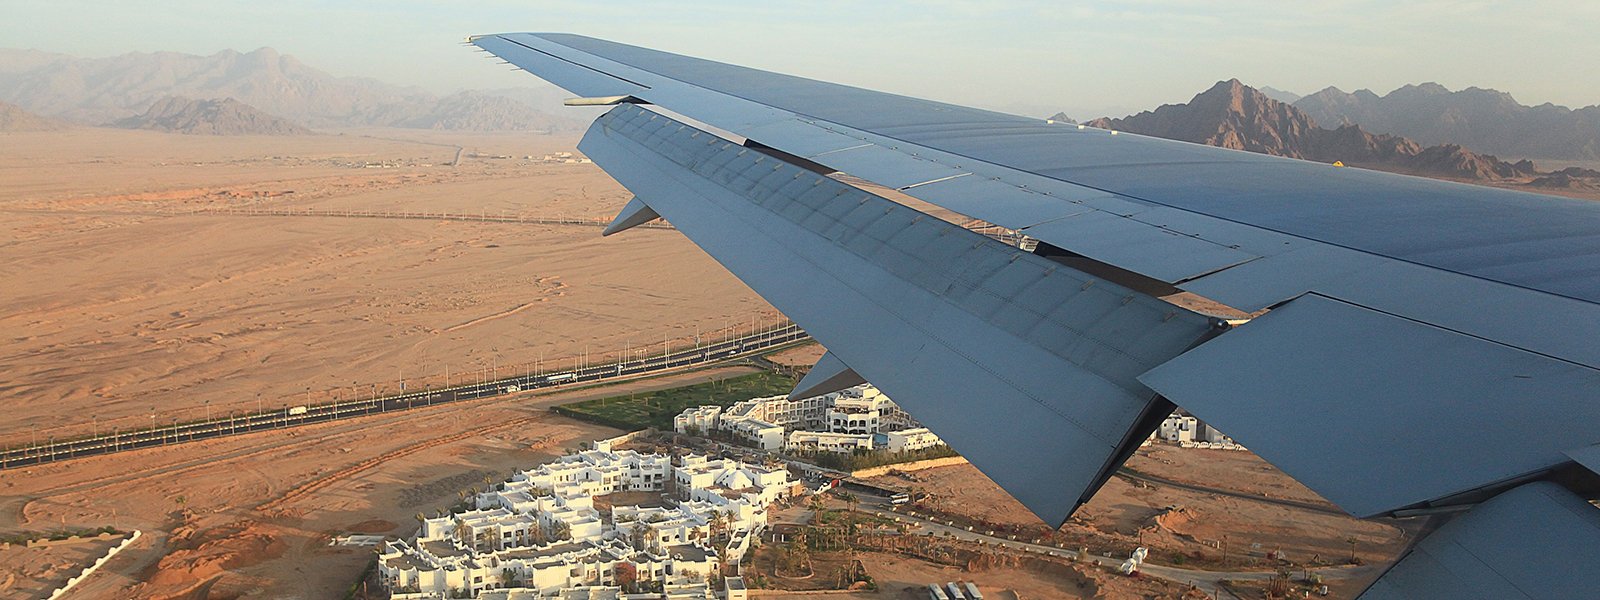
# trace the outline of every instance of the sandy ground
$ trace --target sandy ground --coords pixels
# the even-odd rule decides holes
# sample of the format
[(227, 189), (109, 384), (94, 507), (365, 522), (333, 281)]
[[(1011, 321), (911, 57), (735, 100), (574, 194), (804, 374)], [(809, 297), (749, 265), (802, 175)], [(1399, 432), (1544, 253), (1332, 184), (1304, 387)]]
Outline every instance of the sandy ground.
[[(1366, 562), (1390, 560), (1405, 548), (1407, 533), (1394, 525), (1200, 492), (1137, 483), (1114, 477), (1050, 539), (1069, 547), (1088, 546), (1094, 551), (1113, 549), (1121, 555), (1136, 545), (1151, 548), (1152, 561), (1174, 565), (1174, 555), (1181, 553), (1188, 568), (1219, 568), (1225, 542), (1229, 567), (1267, 566), (1265, 552), (1281, 551), (1294, 563), (1316, 559), (1327, 564), (1350, 558), (1349, 538), (1357, 539), (1357, 554)], [(933, 491), (939, 497), (920, 508), (969, 518), (979, 526), (1001, 531), (1040, 532), (1048, 527), (971, 465), (957, 465), (916, 471), (921, 489)], [(1211, 478), (1196, 483), (1228, 489), (1268, 486), (1274, 490), (1299, 486), (1284, 474), (1236, 468), (1241, 457), (1222, 457), (1219, 464), (1206, 467)], [(1228, 452), (1196, 451), (1196, 456), (1184, 457), (1184, 464), (1201, 465)], [(905, 486), (905, 482), (885, 475), (885, 483)]]
[[(80, 598), (171, 598), (209, 585), (210, 598), (339, 598), (369, 561), (372, 548), (329, 547), (331, 537), (351, 533), (409, 536), (419, 524), (415, 517), (457, 504), (460, 492), (508, 477), (512, 469), (533, 467), (583, 442), (615, 435), (618, 431), (553, 416), (544, 411), (549, 405), (615, 394), (677, 386), (750, 371), (728, 367), (546, 396), (494, 399), (64, 462), (44, 467), (0, 472), (0, 530), (42, 529), (64, 522), (71, 527), (114, 526), (144, 530), (150, 541), (135, 544), (84, 585)], [(363, 461), (421, 448), (362, 471), (345, 471)], [(0, 569), (30, 568), (5, 561)], [(318, 483), (305, 495), (295, 491)]]
[(1218, 488), (1265, 496), (1334, 506), (1317, 494), (1250, 452), (1201, 449), (1185, 449), (1172, 445), (1158, 444), (1139, 449), (1125, 464), (1129, 468), (1173, 481)]
[(29, 548), (24, 545), (12, 545), (0, 550), (0, 599), (11, 600), (27, 600), (46, 597), (54, 590), (92, 564), (127, 537), (119, 535), (107, 539), (89, 538), (74, 543), (33, 548)]
[[(500, 376), (573, 364), (586, 351), (593, 363), (630, 351), (660, 348), (665, 337), (679, 343), (747, 325), (756, 314), (779, 317), (767, 304), (676, 231), (642, 229), (602, 240), (596, 227), (460, 221), (330, 217), (254, 217), (192, 212), (244, 208), (394, 211), (607, 218), (630, 196), (593, 164), (546, 164), (521, 158), (572, 149), (577, 140), (534, 135), (377, 131), (302, 137), (216, 137), (78, 128), (66, 132), (0, 135), (0, 291), (0, 331), (0, 389), (13, 399), (10, 417), (0, 421), (0, 445), (13, 446), (120, 428), (215, 415), (397, 390), (403, 377), (409, 389), (481, 376), (492, 367)], [(457, 147), (515, 159), (467, 159), (451, 168)]]
[(819, 343), (809, 343), (765, 356), (768, 360), (774, 363), (783, 365), (808, 368), (812, 366), (826, 353), (826, 349)]
[(1185, 597), (1188, 587), (1154, 578), (1134, 579), (1115, 575), (1104, 569), (1036, 559), (1021, 560), (1020, 564), (986, 568), (975, 571), (887, 553), (863, 552), (855, 555), (880, 588), (874, 592), (773, 592), (769, 590), (754, 590), (752, 596), (800, 600), (840, 600), (850, 598), (872, 599), (923, 600), (929, 597), (928, 584), (970, 581), (977, 584), (985, 599), (1016, 600), (1035, 600), (1057, 598), (1076, 598), (1110, 600), (1177, 600)]

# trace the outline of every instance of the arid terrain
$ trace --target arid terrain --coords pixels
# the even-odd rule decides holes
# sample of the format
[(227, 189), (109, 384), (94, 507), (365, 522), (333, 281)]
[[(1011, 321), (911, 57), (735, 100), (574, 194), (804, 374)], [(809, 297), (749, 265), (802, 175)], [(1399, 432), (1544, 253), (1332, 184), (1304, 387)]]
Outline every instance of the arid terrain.
[[(1122, 558), (1135, 547), (1149, 547), (1151, 563), (1207, 571), (1269, 571), (1281, 562), (1269, 558), (1267, 553), (1282, 552), (1282, 559), (1297, 564), (1336, 565), (1347, 563), (1353, 550), (1363, 563), (1381, 563), (1395, 559), (1423, 524), (1420, 520), (1376, 522), (1302, 508), (1134, 481), (1114, 476), (1066, 525), (1046, 538), (1043, 543), (1071, 548), (1088, 547), (1095, 556), (1106, 550)], [(1332, 506), (1249, 452), (1189, 449), (1158, 445), (1140, 450), (1127, 465), (1148, 474), (1212, 488)], [(1030, 538), (1049, 528), (970, 464), (915, 470), (916, 488), (934, 492), (937, 498), (912, 505), (910, 509), (944, 520), (951, 517), (978, 530)], [(1353, 579), (1329, 583), (1338, 597), (1352, 597), (1371, 581)], [(874, 477), (885, 485), (904, 487), (908, 483), (897, 476)]]
[[(665, 376), (655, 379), (535, 397), (507, 397), (83, 459), (34, 468), (0, 471), (0, 531), (37, 530), (113, 525), (125, 530), (140, 529), (147, 535), (73, 593), (81, 598), (340, 598), (370, 560), (370, 547), (329, 546), (334, 537), (351, 534), (409, 536), (418, 526), (415, 516), (457, 504), (460, 492), (505, 478), (515, 468), (530, 468), (590, 440), (614, 436), (618, 431), (554, 416), (544, 410), (549, 405), (609, 395), (684, 385), (750, 371), (736, 367)], [(44, 566), (0, 556), (0, 582), (12, 577), (17, 589), (50, 589), (75, 573), (64, 559)], [(55, 578), (52, 586), (33, 581)]]
[[(602, 240), (597, 226), (475, 221), (470, 217), (608, 219), (630, 196), (592, 163), (544, 161), (544, 156), (573, 150), (576, 139), (526, 134), (375, 130), (311, 136), (196, 136), (77, 127), (62, 131), (0, 134), (0, 271), (0, 329), (6, 332), (0, 379), (14, 409), (0, 425), (0, 445), (12, 447), (60, 438), (241, 411), (397, 391), (452, 382), (571, 365), (586, 353), (592, 362), (738, 327), (747, 330), (755, 316), (779, 317), (765, 302), (674, 230), (640, 229)], [(405, 219), (343, 216), (326, 212), (452, 214), (454, 218)], [(252, 216), (240, 211), (309, 211), (322, 215)]]

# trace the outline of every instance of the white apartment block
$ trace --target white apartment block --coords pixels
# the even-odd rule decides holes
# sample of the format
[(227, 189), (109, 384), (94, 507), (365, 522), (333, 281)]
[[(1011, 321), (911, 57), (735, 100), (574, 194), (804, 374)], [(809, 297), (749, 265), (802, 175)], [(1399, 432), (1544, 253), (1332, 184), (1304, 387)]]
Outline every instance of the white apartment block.
[(782, 448), (785, 430), (783, 426), (752, 418), (723, 418), (723, 429), (763, 450), (776, 450)]
[[(509, 482), (474, 496), (475, 510), (426, 520), (414, 540), (387, 542), (381, 552), (379, 568), (397, 598), (493, 597), (513, 598), (560, 595), (579, 588), (596, 589), (617, 585), (617, 565), (627, 563), (641, 581), (657, 581), (668, 587), (696, 584), (720, 567), (722, 561), (713, 546), (713, 536), (727, 536), (729, 554), (739, 557), (767, 523), (767, 503), (792, 491), (787, 472), (700, 456), (683, 457), (676, 467), (669, 456), (610, 451), (609, 443), (596, 443), (598, 449), (561, 457), (549, 464), (514, 474)], [(674, 491), (685, 500), (662, 507), (615, 506), (607, 518), (594, 508), (594, 496), (626, 491)], [(701, 597), (683, 587), (671, 597)]]
[(927, 428), (915, 428), (888, 432), (885, 436), (887, 449), (893, 452), (901, 452), (918, 450), (928, 448), (942, 444), (941, 439)]
[(840, 453), (850, 453), (856, 450), (872, 450), (874, 446), (874, 434), (858, 434), (804, 431), (794, 431), (789, 434), (785, 447), (788, 451), (822, 451)]
[(1154, 433), (1154, 437), (1158, 437), (1186, 448), (1195, 447), (1215, 449), (1244, 449), (1229, 437), (1214, 428), (1192, 416), (1178, 412), (1174, 412), (1166, 418)]
[(674, 418), (675, 430), (681, 433), (691, 433), (691, 428), (701, 433), (708, 432), (718, 429), (718, 422), (723, 410), (720, 406), (708, 405), (688, 408)]
[[(912, 417), (869, 383), (830, 394), (793, 401), (781, 396), (748, 400), (729, 407), (704, 406), (688, 408), (674, 418), (676, 430), (688, 434), (692, 427), (701, 432), (724, 430), (766, 451), (780, 448), (819, 449), (836, 452), (850, 452), (859, 448), (870, 450), (885, 445), (881, 437), (875, 440), (873, 436), (910, 430), (927, 432)], [(909, 442), (913, 449), (941, 443), (932, 433), (925, 436), (903, 436), (896, 442)], [(830, 436), (816, 436), (811, 433), (837, 434)]]

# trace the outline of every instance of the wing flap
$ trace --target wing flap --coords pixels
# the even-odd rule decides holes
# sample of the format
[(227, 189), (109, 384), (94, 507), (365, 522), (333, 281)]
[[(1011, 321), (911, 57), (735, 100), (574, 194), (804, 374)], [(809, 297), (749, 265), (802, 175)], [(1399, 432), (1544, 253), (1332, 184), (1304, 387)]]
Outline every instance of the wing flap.
[(1592, 424), (1600, 421), (1600, 404), (1568, 402), (1600, 388), (1600, 371), (1318, 295), (1305, 295), (1140, 377), (1147, 385), (1237, 439), (1259, 455), (1342, 508), (1358, 516), (1382, 515), (1401, 508), (1425, 506), (1457, 494), (1488, 488), (1553, 469), (1568, 461), (1563, 450), (1600, 441)]
[(841, 361), (879, 387), (1042, 518), (1057, 525), (1097, 489), (1154, 397), (1135, 377), (1180, 352), (1214, 330), (1211, 320), (1106, 282), (1086, 285), (1093, 278), (943, 221), (636, 107), (619, 107), (597, 121), (579, 148), (730, 270), (824, 344)]
[(1358, 600), (1474, 600), (1590, 598), (1600, 596), (1600, 586), (1593, 577), (1596, 559), (1600, 554), (1600, 510), (1555, 484), (1541, 482), (1517, 487), (1475, 507), (1417, 543), (1413, 550), (1361, 595)]
[[(1022, 230), (1026, 234), (1100, 261), (1115, 265), (1133, 264), (1140, 265), (1139, 273), (1169, 283), (1176, 283), (1228, 268), (1258, 258), (1254, 255), (1127, 217), (1096, 210), (1041, 223)], [(1062, 247), (1056, 240), (1071, 244)]]

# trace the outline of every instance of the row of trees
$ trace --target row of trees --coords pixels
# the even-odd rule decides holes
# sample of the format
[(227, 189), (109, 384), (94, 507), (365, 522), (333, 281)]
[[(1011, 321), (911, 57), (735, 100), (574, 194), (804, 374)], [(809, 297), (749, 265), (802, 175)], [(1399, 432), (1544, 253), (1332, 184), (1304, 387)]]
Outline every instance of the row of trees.
[(940, 444), (928, 448), (899, 452), (893, 452), (886, 450), (870, 450), (859, 449), (849, 454), (813, 450), (792, 452), (795, 454), (811, 458), (819, 466), (839, 471), (852, 471), (889, 465), (960, 456), (947, 445)]

